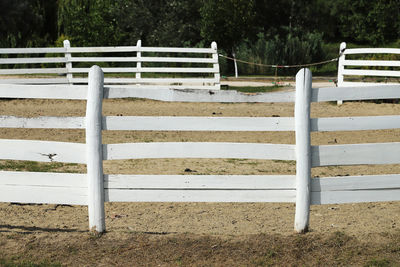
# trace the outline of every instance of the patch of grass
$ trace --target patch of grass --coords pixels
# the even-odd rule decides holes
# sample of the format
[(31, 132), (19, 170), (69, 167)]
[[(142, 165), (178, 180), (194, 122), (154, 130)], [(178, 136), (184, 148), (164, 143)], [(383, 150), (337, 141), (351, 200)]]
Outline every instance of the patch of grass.
[(226, 85), (222, 85), (221, 88), (221, 90), (233, 90), (241, 92), (249, 93), (253, 93), (270, 92), (276, 91), (282, 88), (284, 86), (276, 85), (270, 86), (252, 87), (251, 86), (247, 87), (232, 86)]
[(292, 165), (296, 165), (296, 161), (294, 160), (273, 160), (274, 163), (282, 163)]
[(58, 263), (51, 263), (45, 260), (38, 263), (35, 263), (29, 260), (25, 260), (21, 261), (14, 259), (5, 259), (1, 258), (0, 261), (0, 266), (5, 267), (58, 267), (60, 266), (61, 267), (62, 265)]
[(38, 172), (49, 172), (58, 170), (64, 167), (76, 166), (79, 164), (71, 163), (64, 163), (56, 162), (44, 163), (32, 161), (16, 161), (8, 160), (4, 162), (0, 162), (0, 170), (17, 171)]
[(253, 161), (249, 161), (248, 159), (237, 159), (231, 158), (233, 159), (226, 159), (225, 162), (228, 163), (236, 164), (249, 165), (258, 165), (261, 163)]
[(392, 266), (390, 260), (386, 259), (371, 259), (373, 260), (369, 260), (365, 265), (365, 267), (383, 267)]

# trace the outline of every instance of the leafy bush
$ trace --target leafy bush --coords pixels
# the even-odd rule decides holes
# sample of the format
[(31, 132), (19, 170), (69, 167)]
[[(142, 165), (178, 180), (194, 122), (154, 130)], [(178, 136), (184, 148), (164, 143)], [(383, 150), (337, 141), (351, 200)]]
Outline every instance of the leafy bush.
[[(236, 54), (237, 58), (246, 61), (269, 65), (295, 65), (315, 62), (324, 59), (324, 52), (322, 48), (322, 34), (318, 33), (310, 33), (300, 34), (295, 31), (291, 31), (282, 36), (276, 35), (269, 37), (263, 33), (258, 33), (256, 43), (252, 43), (248, 40), (241, 42), (237, 49)], [(271, 75), (275, 74), (275, 68), (238, 63), (239, 74), (243, 75), (256, 74)], [(299, 68), (279, 68), (279, 75), (290, 75), (296, 72)], [(227, 71), (221, 65), (222, 72)]]

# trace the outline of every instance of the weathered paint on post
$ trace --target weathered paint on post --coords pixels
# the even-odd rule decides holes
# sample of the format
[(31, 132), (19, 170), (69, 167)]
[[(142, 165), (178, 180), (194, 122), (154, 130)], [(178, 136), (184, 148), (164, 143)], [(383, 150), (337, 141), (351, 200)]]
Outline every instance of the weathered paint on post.
[[(339, 56), (338, 65), (338, 69), (337, 86), (339, 87), (343, 86), (344, 78), (343, 71), (344, 73), (344, 64), (345, 56), (343, 52), (345, 51), (346, 47), (346, 43), (344, 42), (343, 41), (340, 45)], [(343, 104), (343, 100), (338, 100), (337, 103), (337, 105), (341, 105)]]
[(295, 226), (295, 231), (299, 233), (303, 233), (308, 232), (310, 205), (311, 161), (311, 145), (310, 138), (311, 122), (310, 115), (311, 97), (312, 75), (310, 69), (301, 69), (296, 76), (296, 91), (295, 112), (296, 158), (296, 201)]
[(86, 115), (86, 129), (87, 161), (88, 191), (89, 230), (100, 233), (105, 231), (104, 191), (103, 180), (103, 162), (102, 139), (101, 131), (102, 129), (102, 108), (103, 92), (104, 74), (100, 67), (96, 66), (92, 66), (89, 72), (89, 78)]
[(70, 49), (70, 41), (68, 40), (64, 40), (63, 43), (65, 50), (66, 48), (65, 56), (66, 62), (67, 76), (68, 82), (71, 86), (73, 83), (72, 78), (73, 80), (72, 68), (72, 64), (71, 59), (72, 55), (71, 54), (68, 50)]
[(136, 72), (135, 77), (136, 79), (140, 79), (141, 77), (141, 71), (140, 73), (142, 65), (141, 60), (141, 47), (142, 45), (141, 40), (138, 40), (137, 43), (137, 60), (138, 60), (136, 64), (137, 70), (139, 72)]
[(212, 58), (218, 63), (214, 63), (213, 66), (213, 68), (217, 70), (216, 71), (214, 74), (215, 81), (214, 86), (216, 87), (215, 89), (219, 90), (220, 88), (220, 70), (218, 60), (219, 59), (217, 47), (217, 43), (215, 41), (211, 43), (211, 47), (214, 51), (212, 55)]

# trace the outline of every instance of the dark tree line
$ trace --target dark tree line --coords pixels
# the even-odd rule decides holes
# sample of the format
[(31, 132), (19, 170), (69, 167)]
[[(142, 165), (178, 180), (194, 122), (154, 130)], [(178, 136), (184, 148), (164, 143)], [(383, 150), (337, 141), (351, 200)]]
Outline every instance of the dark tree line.
[(73, 46), (116, 45), (135, 45), (137, 40), (141, 39), (144, 46), (209, 46), (211, 41), (217, 41), (219, 49), (230, 55), (235, 50), (237, 55), (261, 62), (287, 64), (318, 60), (326, 56), (324, 44), (344, 41), (362, 45), (378, 46), (400, 41), (400, 0), (272, 0), (0, 0), (0, 47), (20, 47), (61, 45), (63, 39), (70, 39)]

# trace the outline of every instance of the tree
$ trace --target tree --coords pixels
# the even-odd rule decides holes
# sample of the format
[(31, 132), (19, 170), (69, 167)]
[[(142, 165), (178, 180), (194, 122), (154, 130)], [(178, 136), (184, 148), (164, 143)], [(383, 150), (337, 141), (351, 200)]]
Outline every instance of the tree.
[(371, 1), (363, 0), (359, 1), (345, 0), (335, 1), (333, 13), (338, 17), (340, 35), (349, 41), (354, 41), (360, 43), (368, 43), (374, 45), (378, 45), (387, 42), (393, 41), (400, 38), (400, 23), (399, 19), (400, 9), (400, 0), (377, 0)]
[(221, 48), (227, 51), (233, 49), (245, 38), (254, 34), (255, 10), (255, 0), (203, 0), (200, 10), (201, 18), (201, 36), (208, 41), (216, 41)]
[(56, 28), (56, 19), (54, 10), (56, 7), (56, 1), (34, 0), (0, 0), (0, 47), (15, 47), (38, 46), (43, 46), (54, 41), (57, 35)]
[(112, 15), (114, 1), (108, 0), (58, 0), (58, 23), (59, 35), (63, 34), (69, 37), (75, 46), (115, 45), (118, 38), (115, 34), (116, 25), (115, 20)]

